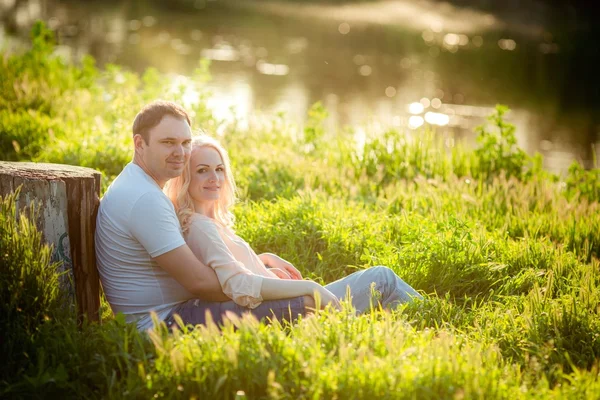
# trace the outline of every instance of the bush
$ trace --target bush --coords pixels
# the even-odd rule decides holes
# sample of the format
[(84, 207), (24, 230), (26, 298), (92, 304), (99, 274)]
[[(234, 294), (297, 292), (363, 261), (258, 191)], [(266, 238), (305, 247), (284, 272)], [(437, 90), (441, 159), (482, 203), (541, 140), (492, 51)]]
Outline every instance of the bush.
[(36, 335), (41, 327), (56, 316), (59, 305), (57, 263), (50, 263), (51, 249), (42, 243), (42, 237), (35, 225), (35, 210), (33, 206), (23, 210), (17, 215), (15, 199), (19, 192), (0, 198), (0, 260), (0, 335), (2, 335), (0, 342), (4, 361), (0, 364), (0, 381), (21, 373), (30, 360)]
[(57, 122), (48, 116), (35, 110), (23, 110), (23, 109), (12, 111), (5, 109), (0, 111), (0, 159), (8, 161), (28, 161), (32, 159), (56, 136), (62, 136), (61, 127)]
[(502, 173), (508, 178), (513, 176), (519, 179), (523, 178), (529, 158), (523, 150), (517, 146), (515, 134), (515, 126), (505, 121), (503, 116), (509, 111), (507, 106), (497, 105), (494, 114), (487, 118), (499, 130), (496, 132), (488, 131), (484, 124), (476, 128), (478, 135), (477, 140), (479, 147), (474, 151), (477, 167), (473, 171), (473, 176), (484, 181), (489, 181)]
[(567, 193), (569, 197), (581, 196), (588, 199), (591, 202), (600, 202), (600, 169), (596, 168), (597, 169), (585, 170), (578, 162), (573, 162), (569, 168), (566, 180), (566, 185)]

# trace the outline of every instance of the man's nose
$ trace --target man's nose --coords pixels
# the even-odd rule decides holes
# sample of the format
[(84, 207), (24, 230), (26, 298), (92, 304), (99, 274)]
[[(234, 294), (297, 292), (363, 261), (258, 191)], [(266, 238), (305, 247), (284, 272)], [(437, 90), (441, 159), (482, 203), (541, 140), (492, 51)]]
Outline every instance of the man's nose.
[(179, 156), (185, 156), (187, 149), (185, 145), (181, 144), (182, 145), (176, 145), (174, 149), (174, 153)]

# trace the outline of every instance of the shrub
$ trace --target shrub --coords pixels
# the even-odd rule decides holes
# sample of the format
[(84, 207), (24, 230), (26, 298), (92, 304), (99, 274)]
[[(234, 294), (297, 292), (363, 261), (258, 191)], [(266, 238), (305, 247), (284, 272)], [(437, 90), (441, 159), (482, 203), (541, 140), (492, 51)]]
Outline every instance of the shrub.
[(19, 192), (0, 198), (0, 262), (0, 333), (1, 337), (0, 344), (4, 360), (0, 366), (0, 380), (22, 372), (29, 360), (36, 335), (42, 325), (54, 318), (59, 305), (57, 263), (50, 263), (51, 249), (42, 243), (42, 236), (35, 226), (35, 210), (33, 206), (23, 210), (17, 215), (15, 200)]
[(488, 118), (498, 130), (498, 132), (488, 131), (485, 125), (481, 125), (475, 129), (478, 134), (477, 141), (479, 146), (474, 152), (477, 163), (477, 167), (472, 171), (474, 177), (487, 181), (502, 173), (509, 177), (514, 176), (520, 179), (524, 177), (525, 167), (529, 159), (525, 152), (517, 146), (515, 131), (515, 126), (505, 121), (503, 116), (509, 111), (507, 106), (497, 105), (494, 113)]
[(62, 135), (60, 125), (50, 117), (36, 110), (27, 110), (21, 109), (13, 111), (6, 109), (0, 109), (0, 159), (8, 161), (28, 161), (34, 158), (54, 137)]
[(591, 202), (600, 202), (600, 169), (597, 168), (589, 170), (585, 170), (582, 165), (574, 161), (569, 168), (565, 183), (568, 196), (570, 197), (581, 196), (588, 199)]

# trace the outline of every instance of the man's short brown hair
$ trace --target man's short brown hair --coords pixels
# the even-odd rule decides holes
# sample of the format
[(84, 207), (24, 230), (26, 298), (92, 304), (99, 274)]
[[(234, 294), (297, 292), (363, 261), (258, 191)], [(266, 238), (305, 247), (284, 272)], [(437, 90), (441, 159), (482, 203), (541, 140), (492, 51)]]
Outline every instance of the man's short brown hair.
[(141, 135), (147, 145), (149, 141), (149, 131), (160, 123), (164, 116), (170, 115), (176, 118), (184, 119), (191, 127), (191, 122), (188, 114), (180, 105), (170, 101), (158, 100), (150, 103), (143, 107), (136, 116), (133, 123), (133, 136), (138, 134)]

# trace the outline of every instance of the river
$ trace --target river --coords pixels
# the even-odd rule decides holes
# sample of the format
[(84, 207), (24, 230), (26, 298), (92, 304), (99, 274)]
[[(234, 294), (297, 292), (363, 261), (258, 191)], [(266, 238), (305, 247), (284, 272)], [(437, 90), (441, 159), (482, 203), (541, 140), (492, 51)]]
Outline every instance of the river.
[(361, 137), (391, 128), (405, 130), (416, 136), (424, 126), (430, 126), (445, 138), (448, 147), (459, 141), (470, 145), (475, 143), (474, 127), (484, 122), (497, 102), (512, 108), (507, 120), (516, 125), (518, 142), (529, 154), (540, 152), (544, 157), (544, 168), (554, 172), (563, 172), (574, 159), (590, 168), (600, 149), (600, 115), (598, 107), (599, 80), (589, 60), (597, 61), (598, 43), (578, 27), (578, 20), (557, 21), (555, 15), (542, 9), (525, 9), (516, 14), (492, 13), (431, 0), (395, 0), (337, 5), (286, 2), (178, 0), (174, 2), (136, 1), (0, 0), (0, 41), (24, 39), (33, 21), (40, 18), (57, 31), (61, 52), (75, 59), (84, 54), (92, 54), (101, 66), (107, 63), (117, 63), (139, 72), (151, 65), (166, 73), (188, 75), (196, 68), (200, 57), (211, 59), (210, 108), (221, 118), (237, 118), (243, 121), (255, 116), (281, 112), (293, 122), (302, 123), (311, 104), (321, 100), (329, 112), (327, 128), (334, 133), (349, 125)]

